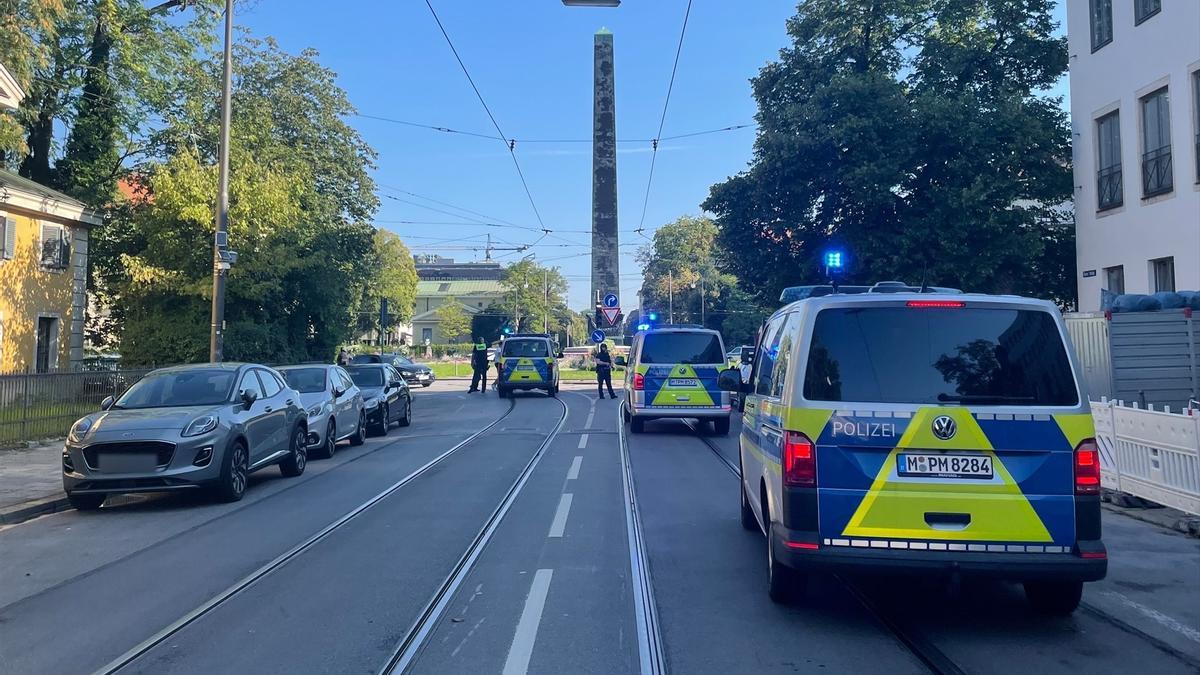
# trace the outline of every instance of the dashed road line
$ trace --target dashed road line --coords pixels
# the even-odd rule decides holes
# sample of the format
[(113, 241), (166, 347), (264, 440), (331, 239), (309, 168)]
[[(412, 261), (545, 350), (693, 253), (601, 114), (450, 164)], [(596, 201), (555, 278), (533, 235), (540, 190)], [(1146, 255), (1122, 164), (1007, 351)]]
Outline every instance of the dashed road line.
[(580, 436), (578, 448), (582, 449), (586, 448), (588, 441), (589, 435), (585, 433)]
[(503, 670), (504, 675), (523, 675), (527, 673), (553, 573), (552, 569), (540, 569), (536, 572), (513, 638)]
[(567, 480), (576, 480), (578, 477), (583, 456), (575, 456), (569, 469), (567, 476)]
[(566, 493), (561, 496), (560, 501), (553, 519), (548, 536), (551, 538), (561, 538), (563, 535), (573, 498), (572, 493)]

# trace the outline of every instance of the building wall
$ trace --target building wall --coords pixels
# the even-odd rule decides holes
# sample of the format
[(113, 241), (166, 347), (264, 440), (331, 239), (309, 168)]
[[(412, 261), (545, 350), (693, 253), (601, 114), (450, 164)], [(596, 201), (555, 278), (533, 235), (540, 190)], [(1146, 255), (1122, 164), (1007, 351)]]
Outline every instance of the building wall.
[[(1093, 53), (1089, 17), (1089, 0), (1067, 0), (1070, 79), (1080, 311), (1099, 310), (1101, 289), (1107, 287), (1105, 268), (1124, 266), (1125, 293), (1154, 293), (1151, 260), (1173, 256), (1176, 290), (1200, 290), (1200, 185), (1197, 181), (1197, 117), (1194, 73), (1200, 69), (1200, 3), (1195, 0), (1162, 0), (1162, 11), (1135, 26), (1134, 3), (1128, 0), (1112, 0), (1113, 40)], [(1143, 141), (1140, 97), (1164, 86), (1169, 88), (1173, 192), (1143, 199), (1142, 180)], [(1119, 109), (1123, 205), (1100, 212), (1097, 193), (1098, 143), (1096, 119)]]
[[(56, 219), (42, 218), (30, 213), (6, 208), (0, 203), (0, 211), (16, 222), (15, 248), (11, 259), (0, 259), (0, 372), (30, 372), (35, 364), (36, 335), (39, 316), (58, 318), (57, 351), (52, 357), (51, 368), (66, 369), (83, 359), (83, 330), (86, 302), (86, 277), (88, 234), (87, 228)], [(65, 270), (44, 269), (40, 261), (41, 226), (43, 222), (62, 224), (68, 228), (72, 245), (71, 263)]]

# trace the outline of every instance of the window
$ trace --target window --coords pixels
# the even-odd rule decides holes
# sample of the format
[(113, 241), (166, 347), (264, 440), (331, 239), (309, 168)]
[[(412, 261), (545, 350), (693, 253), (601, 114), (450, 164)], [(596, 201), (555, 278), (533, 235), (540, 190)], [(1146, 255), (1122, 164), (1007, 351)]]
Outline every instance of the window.
[(773, 384), (774, 367), (783, 326), (784, 317), (777, 317), (768, 325), (756, 355), (755, 372), (755, 393), (763, 395), (770, 395)]
[(450, 291), (451, 283), (441, 283), (438, 288), (438, 292), (442, 292), (442, 293)]
[(717, 334), (706, 332), (665, 332), (647, 334), (643, 343), (640, 364), (725, 364), (724, 352)]
[(1146, 198), (1169, 192), (1173, 189), (1168, 89), (1163, 88), (1141, 99), (1143, 135), (1143, 156), (1142, 161), (1143, 197)]
[(1113, 40), (1113, 29), (1111, 0), (1089, 0), (1091, 41), (1092, 52), (1094, 52)]
[(1139, 24), (1143, 22), (1161, 11), (1161, 0), (1135, 0), (1134, 12), (1135, 14), (1135, 25)]
[(432, 338), (432, 328), (422, 328), (422, 340), (426, 343), (431, 342)]
[(10, 217), (4, 212), (0, 212), (0, 259), (6, 260), (12, 259), (15, 251), (16, 241), (16, 223), (15, 219)]
[(262, 385), (264, 398), (270, 398), (280, 393), (282, 387), (278, 381), (271, 373), (261, 370), (256, 370)]
[[(189, 370), (169, 371), (153, 373), (141, 379), (118, 398), (114, 407), (120, 409), (130, 409), (221, 404), (229, 400), (231, 387), (235, 375), (229, 370)], [(247, 378), (253, 381), (253, 374), (247, 374)]]
[(57, 365), (59, 330), (59, 320), (55, 317), (44, 317), (38, 317), (35, 348), (35, 370), (39, 373), (51, 372)]
[(550, 356), (548, 344), (546, 340), (534, 338), (532, 339), (510, 338), (504, 341), (502, 349), (502, 355), (506, 357), (525, 358), (545, 358)]
[(773, 397), (782, 397), (790, 368), (790, 353), (797, 338), (799, 327), (798, 314), (789, 314), (781, 331), (777, 353), (773, 355), (775, 360), (772, 375), (772, 379), (769, 395)]
[(239, 386), (239, 395), (243, 395), (248, 393), (252, 393), (259, 398), (262, 398), (262, 389), (258, 379), (253, 371), (249, 371), (244, 374), (241, 382)]
[(1192, 73), (1193, 87), (1193, 100), (1195, 135), (1194, 147), (1196, 178), (1196, 182), (1200, 184), (1200, 69)]
[(1096, 120), (1097, 144), (1097, 208), (1101, 211), (1123, 205), (1123, 178), (1121, 165), (1120, 122), (1119, 111), (1115, 111)]
[(308, 368), (288, 369), (283, 372), (289, 386), (300, 393), (318, 393), (326, 391), (326, 373), (324, 368), (318, 367)]
[(1058, 323), (1049, 311), (991, 307), (968, 307), (952, 309), (920, 309), (894, 307), (830, 308), (817, 314), (804, 380), (804, 398), (814, 401), (921, 404), (947, 403), (1018, 406), (1073, 406), (1079, 403), (1079, 394)]
[(1113, 267), (1104, 268), (1105, 278), (1105, 289), (1116, 294), (1124, 294), (1125, 290), (1124, 271), (1122, 266), (1115, 266)]
[(69, 231), (63, 225), (43, 223), (41, 227), (41, 265), (46, 268), (53, 269), (66, 269), (70, 263), (70, 252)]
[(1150, 261), (1153, 285), (1156, 292), (1173, 292), (1176, 290), (1175, 281), (1175, 274), (1173, 257), (1166, 257)]

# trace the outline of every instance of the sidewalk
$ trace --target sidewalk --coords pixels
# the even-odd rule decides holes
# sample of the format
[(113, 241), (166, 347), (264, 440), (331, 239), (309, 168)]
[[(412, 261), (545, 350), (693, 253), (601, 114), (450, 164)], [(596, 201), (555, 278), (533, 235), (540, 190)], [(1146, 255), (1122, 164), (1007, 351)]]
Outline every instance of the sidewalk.
[(67, 501), (62, 489), (61, 464), (62, 439), (43, 442), (35, 447), (11, 450), (0, 450), (0, 525), (17, 523), (39, 515), (67, 508)]

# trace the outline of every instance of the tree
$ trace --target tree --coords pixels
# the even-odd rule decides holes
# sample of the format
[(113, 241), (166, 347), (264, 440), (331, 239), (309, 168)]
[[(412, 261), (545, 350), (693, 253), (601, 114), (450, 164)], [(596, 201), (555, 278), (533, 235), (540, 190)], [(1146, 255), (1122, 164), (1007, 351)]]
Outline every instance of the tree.
[(760, 129), (751, 168), (713, 187), (703, 207), (717, 215), (724, 261), (765, 306), (773, 303), (784, 285), (822, 282), (819, 258), (828, 247), (845, 247), (853, 263), (848, 275), (860, 282), (899, 279), (990, 292), (1020, 292), (1062, 299), (1073, 296), (1073, 278), (1061, 276), (1067, 264), (1056, 258), (1071, 254), (1063, 242), (1061, 205), (1071, 199), (1070, 132), (1059, 101), (1038, 94), (1065, 73), (1066, 40), (1052, 36), (1051, 0), (857, 0), (839, 3), (803, 0), (787, 26), (794, 43), (752, 80)]
[(639, 249), (638, 260), (643, 266), (642, 307), (657, 309), (662, 323), (669, 319), (672, 308), (676, 323), (703, 323), (706, 327), (720, 328), (723, 316), (728, 310), (728, 299), (737, 282), (736, 278), (720, 270), (718, 265), (717, 226), (710, 218), (684, 216), (657, 229), (651, 242)]
[(357, 314), (356, 331), (362, 333), (379, 330), (379, 311), (382, 299), (387, 299), (391, 326), (411, 320), (415, 307), (416, 288), (418, 279), (412, 254), (400, 237), (391, 231), (376, 228), (372, 241), (372, 266), (376, 271), (365, 283)]
[(507, 266), (500, 281), (505, 289), (503, 304), (505, 312), (512, 318), (513, 328), (519, 332), (542, 332), (546, 318), (558, 308), (566, 306), (565, 300), (568, 284), (557, 267), (547, 268), (539, 265), (531, 259), (525, 259)]
[(454, 296), (448, 296), (435, 310), (435, 315), (438, 321), (440, 330), (450, 343), (455, 343), (464, 338), (470, 339), (471, 320), (462, 304)]
[[(50, 46), (55, 41), (58, 23), (65, 10), (62, 0), (22, 0), (4, 3), (3, 18), (0, 18), (0, 61), (10, 73), (27, 96), (32, 96), (35, 84), (34, 73), (48, 62), (50, 57)], [(15, 165), (28, 151), (21, 122), (24, 110), (16, 115), (0, 114), (0, 167), (10, 164)]]

